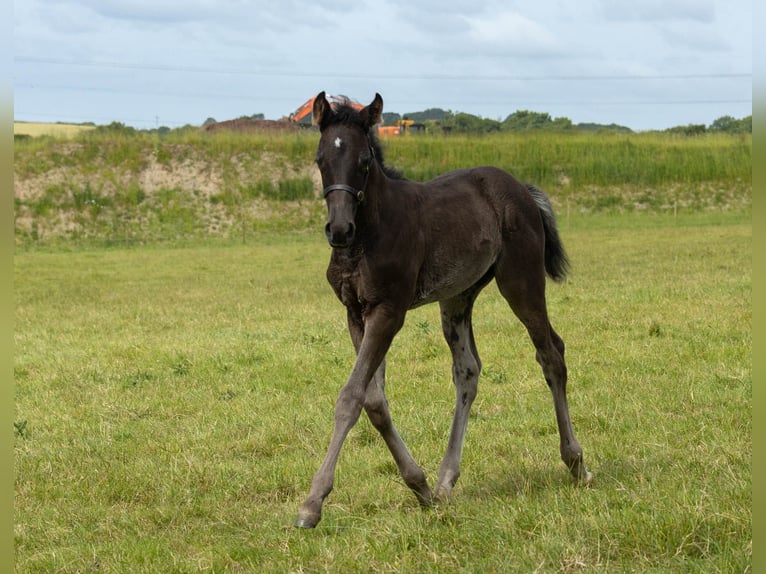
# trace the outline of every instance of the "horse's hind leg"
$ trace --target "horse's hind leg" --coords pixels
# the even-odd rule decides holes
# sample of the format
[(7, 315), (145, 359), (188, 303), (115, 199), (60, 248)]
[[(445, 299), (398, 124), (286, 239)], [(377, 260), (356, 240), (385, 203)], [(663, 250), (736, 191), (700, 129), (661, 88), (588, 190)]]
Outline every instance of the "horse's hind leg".
[(456, 393), (456, 402), (452, 426), (446, 452), (440, 467), (435, 493), (437, 500), (447, 501), (460, 474), (460, 462), (471, 406), (476, 396), (481, 364), (476, 348), (471, 324), (472, 306), (479, 288), (472, 293), (465, 293), (453, 299), (440, 303), (443, 332), (451, 351), (453, 359), (452, 375)]
[(502, 265), (498, 265), (496, 277), (499, 289), (510, 305), (513, 311), (525, 326), (536, 349), (536, 358), (541, 367), (547, 384), (552, 392), (560, 439), (560, 449), (562, 461), (566, 464), (575, 480), (582, 484), (589, 484), (592, 479), (591, 473), (587, 471), (584, 461), (582, 449), (575, 436), (569, 412), (566, 389), (567, 383), (567, 370), (564, 357), (564, 344), (549, 322), (545, 299), (545, 280), (544, 275), (520, 277), (507, 271)]

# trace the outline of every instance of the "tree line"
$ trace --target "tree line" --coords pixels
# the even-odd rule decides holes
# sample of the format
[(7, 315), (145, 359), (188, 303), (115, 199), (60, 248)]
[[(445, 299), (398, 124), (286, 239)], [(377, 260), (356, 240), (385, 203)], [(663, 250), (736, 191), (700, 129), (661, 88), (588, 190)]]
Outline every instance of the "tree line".
[[(549, 113), (524, 110), (519, 110), (509, 115), (503, 120), (496, 120), (461, 112), (454, 112), (437, 108), (433, 108), (423, 111), (402, 115), (395, 113), (383, 113), (384, 125), (394, 124), (401, 119), (408, 119), (422, 125), (430, 131), (482, 134), (496, 132), (520, 132), (532, 130), (566, 131), (577, 130), (595, 131), (604, 130), (629, 133), (633, 131), (628, 127), (616, 124), (580, 123), (576, 124), (567, 117), (552, 117)], [(727, 115), (714, 120), (710, 125), (696, 124), (672, 127), (661, 131), (686, 135), (695, 135), (707, 133), (752, 133), (752, 115), (739, 119)]]
[[(576, 124), (566, 117), (553, 118), (549, 113), (524, 110), (519, 110), (509, 115), (503, 121), (495, 120), (463, 112), (454, 112), (437, 108), (433, 108), (422, 111), (403, 115), (393, 112), (383, 112), (383, 125), (396, 125), (399, 120), (405, 119), (412, 120), (417, 128), (430, 133), (487, 134), (497, 132), (518, 132), (543, 130), (560, 132), (575, 131), (596, 131), (603, 130), (615, 132), (632, 133), (630, 128), (616, 124), (580, 123)], [(691, 136), (709, 133), (752, 134), (752, 115), (739, 119), (726, 115), (718, 118), (708, 125), (702, 124), (691, 124), (673, 127), (660, 131), (666, 133)], [(125, 136), (140, 131), (117, 121), (110, 124), (96, 127), (96, 132), (120, 132)], [(259, 113), (248, 116), (240, 116), (240, 119), (264, 120), (264, 114)], [(161, 136), (172, 130), (168, 127), (162, 126), (156, 129), (141, 131), (158, 132)], [(203, 125), (216, 122), (215, 118), (207, 118)], [(180, 129), (194, 129), (194, 126), (188, 125)]]

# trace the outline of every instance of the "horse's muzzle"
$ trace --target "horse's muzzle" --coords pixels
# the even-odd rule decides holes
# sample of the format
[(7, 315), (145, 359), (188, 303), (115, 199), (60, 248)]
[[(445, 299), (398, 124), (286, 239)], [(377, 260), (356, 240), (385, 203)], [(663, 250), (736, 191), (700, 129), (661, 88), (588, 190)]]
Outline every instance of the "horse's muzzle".
[(333, 247), (339, 247), (341, 248), (350, 246), (353, 242), (355, 235), (356, 228), (354, 222), (349, 222), (347, 225), (343, 226), (328, 223), (325, 228), (325, 233), (329, 243)]

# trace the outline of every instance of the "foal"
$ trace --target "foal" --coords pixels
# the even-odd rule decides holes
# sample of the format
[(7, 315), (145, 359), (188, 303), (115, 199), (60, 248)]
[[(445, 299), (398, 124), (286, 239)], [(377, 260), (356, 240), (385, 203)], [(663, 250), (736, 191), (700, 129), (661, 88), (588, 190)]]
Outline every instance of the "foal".
[[(470, 408), (476, 396), (481, 365), (471, 326), (472, 307), (478, 294), (492, 279), (528, 332), (545, 379), (552, 392), (559, 432), (561, 457), (576, 481), (587, 485), (593, 478), (584, 465), (582, 450), (574, 434), (567, 405), (564, 343), (549, 323), (545, 297), (546, 272), (554, 281), (564, 279), (568, 265), (548, 197), (534, 186), (521, 184), (506, 172), (489, 166), (453, 171), (422, 184), (403, 179), (384, 166), (373, 128), (381, 121), (383, 101), (378, 93), (370, 104), (357, 112), (348, 105), (333, 109), (322, 91), (314, 100), (313, 120), (321, 132), (316, 158), (323, 183), (329, 218), (324, 232), (333, 250), (326, 277), (347, 311), (348, 328), (358, 357), (337, 399), (333, 434), (325, 459), (314, 476), (309, 494), (298, 511), (295, 526), (312, 529), (320, 521), (323, 501), (332, 490), (335, 469), (343, 442), (364, 409), (390, 450), (404, 480), (423, 507), (448, 499), (457, 479)], [(385, 356), (409, 309), (439, 301), (443, 332), (453, 358), (452, 376), (456, 391), (456, 405), (450, 435), (434, 491), (392, 423), (385, 394)]]

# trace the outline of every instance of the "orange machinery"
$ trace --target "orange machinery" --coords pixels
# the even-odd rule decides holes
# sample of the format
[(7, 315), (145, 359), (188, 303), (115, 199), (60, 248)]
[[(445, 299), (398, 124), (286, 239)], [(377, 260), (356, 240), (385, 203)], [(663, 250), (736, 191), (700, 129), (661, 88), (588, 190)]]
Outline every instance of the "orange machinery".
[[(384, 126), (380, 124), (377, 128), (378, 135), (386, 137), (404, 135), (408, 133), (415, 122), (407, 117), (396, 121), (396, 125)], [(299, 106), (288, 118), (290, 122), (308, 124), (309, 123), (313, 108), (314, 98), (312, 97)], [(344, 95), (330, 95), (328, 99), (331, 105), (335, 106), (343, 104), (347, 104), (358, 110), (362, 109), (364, 106), (358, 102)], [(307, 119), (308, 117), (308, 121), (302, 121)]]
[[(300, 123), (303, 120), (311, 115), (313, 109), (314, 97), (312, 97), (300, 106), (289, 116), (289, 120), (296, 123)], [(336, 105), (347, 104), (358, 110), (363, 108), (364, 106), (348, 97), (343, 95), (330, 95), (328, 99), (331, 105), (336, 106)]]

